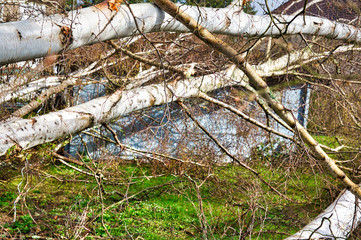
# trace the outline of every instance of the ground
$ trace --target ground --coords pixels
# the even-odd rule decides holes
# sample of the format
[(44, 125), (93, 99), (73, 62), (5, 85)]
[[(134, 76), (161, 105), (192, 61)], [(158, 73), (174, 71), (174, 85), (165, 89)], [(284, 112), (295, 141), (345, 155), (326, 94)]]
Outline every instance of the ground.
[[(293, 160), (282, 154), (267, 156), (255, 153), (254, 159), (249, 162), (267, 181), (292, 200), (290, 201), (272, 191), (246, 170), (237, 164), (201, 167), (196, 165), (167, 162), (163, 163), (138, 160), (128, 161), (120, 161), (116, 159), (92, 161), (85, 157), (82, 160), (102, 172), (104, 178), (97, 181), (94, 177), (80, 173), (47, 156), (30, 156), (25, 161), (18, 158), (2, 168), (3, 176), (0, 183), (0, 238), (71, 239), (108, 239), (109, 237), (125, 239), (201, 239), (206, 237), (213, 239), (282, 239), (298, 230), (330, 204), (342, 188), (331, 176), (316, 173), (313, 168), (300, 161)], [(85, 172), (89, 169), (72, 164)], [(28, 161), (28, 168), (21, 169)], [(16, 208), (16, 217), (14, 213), (14, 204)]]

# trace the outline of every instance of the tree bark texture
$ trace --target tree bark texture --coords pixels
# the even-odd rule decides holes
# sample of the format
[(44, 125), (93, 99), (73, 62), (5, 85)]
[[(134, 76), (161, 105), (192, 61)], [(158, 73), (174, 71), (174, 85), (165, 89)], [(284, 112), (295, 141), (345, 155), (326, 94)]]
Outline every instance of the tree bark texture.
[[(72, 49), (86, 45), (108, 40), (138, 35), (140, 31), (144, 33), (155, 32), (189, 32), (189, 29), (156, 6), (148, 3), (140, 4), (122, 5), (118, 11), (110, 10), (105, 2), (104, 2), (95, 6), (73, 11), (63, 15), (58, 14), (44, 17), (39, 20), (27, 20), (0, 24), (0, 64), (4, 64), (37, 58), (60, 53), (68, 49)], [(282, 34), (309, 34), (336, 39), (340, 39), (357, 42), (361, 42), (361, 31), (355, 27), (321, 18), (306, 16), (304, 21), (303, 16), (298, 17), (291, 22), (294, 16), (278, 16), (274, 18), (267, 16), (258, 16), (248, 15), (236, 7), (217, 9), (183, 5), (176, 5), (212, 33), (238, 36), (244, 34), (251, 36), (278, 36)]]

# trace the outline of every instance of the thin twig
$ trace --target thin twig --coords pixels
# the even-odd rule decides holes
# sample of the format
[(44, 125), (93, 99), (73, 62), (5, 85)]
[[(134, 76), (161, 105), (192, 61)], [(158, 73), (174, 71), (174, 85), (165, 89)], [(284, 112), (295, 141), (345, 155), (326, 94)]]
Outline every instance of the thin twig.
[(193, 115), (190, 111), (188, 107), (180, 100), (179, 99), (178, 103), (184, 110), (186, 113), (196, 124), (216, 145), (228, 156), (244, 168), (249, 171), (253, 174), (262, 182), (267, 186), (273, 191), (287, 200), (293, 202), (293, 200), (289, 198), (285, 195), (280, 192), (274, 187), (264, 180), (260, 173), (255, 170), (239, 159), (233, 155), (215, 138), (209, 131), (205, 129)]
[(234, 113), (242, 118), (247, 121), (265, 130), (266, 131), (273, 133), (289, 140), (294, 141), (294, 138), (291, 136), (284, 134), (273, 129), (252, 118), (240, 111), (234, 107), (224, 102), (218, 100), (207, 95), (206, 93), (200, 92), (199, 95), (199, 97), (209, 102), (215, 103), (216, 104)]

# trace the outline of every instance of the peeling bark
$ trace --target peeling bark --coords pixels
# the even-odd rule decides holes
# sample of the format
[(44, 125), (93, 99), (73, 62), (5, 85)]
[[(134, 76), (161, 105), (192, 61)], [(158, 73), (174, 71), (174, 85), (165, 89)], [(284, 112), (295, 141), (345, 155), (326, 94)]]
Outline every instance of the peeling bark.
[[(209, 91), (234, 83), (228, 78), (221, 76), (210, 75), (204, 77), (181, 81), (173, 84), (164, 89), (163, 84), (149, 86), (124, 92), (118, 91), (109, 96), (96, 99), (84, 104), (45, 115), (29, 119), (18, 119), (0, 124), (0, 155), (4, 155), (12, 146), (17, 145), (24, 149), (55, 140), (67, 135), (71, 135), (94, 125), (108, 122), (118, 117), (131, 112), (161, 104), (175, 100), (179, 97), (197, 97), (200, 91)], [(119, 7), (118, 12), (110, 11), (104, 4), (77, 11), (71, 12), (64, 16), (57, 15), (46, 17), (41, 21), (37, 22), (29, 20), (20, 22), (0, 24), (0, 64), (4, 64), (46, 56), (58, 53), (67, 49), (73, 49), (81, 46), (111, 39), (124, 37), (139, 34), (132, 15), (126, 6)], [(222, 9), (216, 9), (182, 6), (183, 10), (202, 25), (213, 33), (232, 35), (248, 34), (254, 36), (304, 33), (322, 36), (334, 39), (340, 39), (361, 42), (361, 32), (354, 27), (314, 17), (306, 17), (306, 23), (302, 16), (296, 19), (290, 24), (286, 24), (292, 17), (278, 16), (279, 22), (275, 23), (267, 16), (250, 16), (234, 8)], [(347, 190), (323, 213), (297, 234), (288, 239), (303, 239), (320, 237), (341, 238), (347, 237), (360, 220), (360, 213), (358, 207), (355, 203), (355, 196)], [(129, 5), (137, 17), (137, 22), (142, 32), (174, 31), (179, 32), (185, 32), (189, 30), (160, 9), (151, 4)], [(276, 112), (291, 126), (296, 128), (310, 146), (327, 162), (340, 178), (352, 187), (355, 193), (360, 191), (347, 177), (309, 135), (286, 111), (282, 106), (275, 102), (262, 80), (255, 76), (249, 65), (244, 65), (244, 70), (252, 72), (248, 76), (255, 79), (254, 85), (265, 97)], [(229, 77), (233, 70), (224, 71)]]
[(248, 78), (251, 86), (260, 93), (260, 95), (281, 119), (297, 132), (301, 138), (316, 155), (318, 159), (323, 160), (335, 176), (341, 180), (357, 196), (361, 199), (361, 187), (353, 182), (337, 165), (334, 159), (333, 159), (323, 150), (319, 144), (299, 122), (295, 119), (291, 110), (285, 108), (274, 96), (267, 84), (255, 70), (252, 66), (245, 61), (244, 57), (240, 55), (237, 51), (225, 42), (211, 34), (206, 28), (201, 25), (185, 12), (177, 7), (174, 3), (168, 0), (153, 0), (157, 5), (170, 14), (192, 31), (197, 37), (207, 44), (226, 56), (240, 69), (243, 71)]

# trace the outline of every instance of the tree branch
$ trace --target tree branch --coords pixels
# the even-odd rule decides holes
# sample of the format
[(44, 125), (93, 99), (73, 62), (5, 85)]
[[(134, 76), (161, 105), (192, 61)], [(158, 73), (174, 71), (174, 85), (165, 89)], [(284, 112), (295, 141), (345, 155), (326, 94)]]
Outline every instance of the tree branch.
[(260, 173), (255, 170), (239, 159), (230, 153), (213, 135), (200, 124), (198, 120), (194, 117), (187, 106), (180, 100), (179, 99), (178, 103), (184, 110), (186, 113), (196, 124), (216, 145), (228, 156), (244, 168), (253, 174), (263, 183), (273, 191), (287, 200), (293, 202), (293, 200), (289, 198), (285, 195), (280, 192), (263, 178), (260, 174)]
[(236, 50), (220, 39), (211, 34), (210, 32), (172, 2), (168, 0), (153, 0), (156, 4), (169, 14), (185, 25), (189, 29), (199, 38), (204, 42), (225, 55), (239, 68), (247, 75), (251, 84), (259, 93), (273, 110), (291, 127), (297, 132), (305, 143), (317, 154), (318, 158), (323, 160), (337, 177), (345, 183), (355, 195), (361, 198), (361, 187), (353, 182), (337, 165), (334, 159), (330, 158), (320, 145), (294, 117), (291, 111), (285, 108), (281, 103), (277, 101), (266, 83)]

